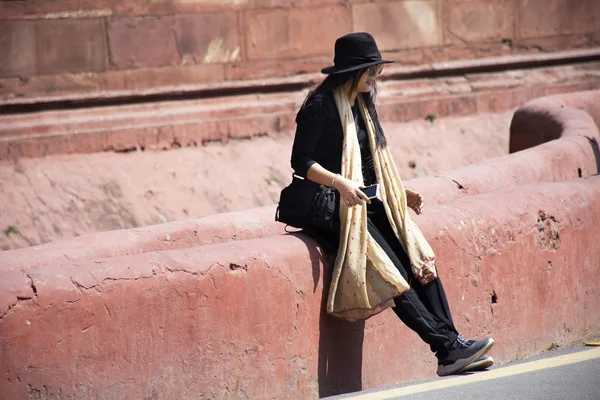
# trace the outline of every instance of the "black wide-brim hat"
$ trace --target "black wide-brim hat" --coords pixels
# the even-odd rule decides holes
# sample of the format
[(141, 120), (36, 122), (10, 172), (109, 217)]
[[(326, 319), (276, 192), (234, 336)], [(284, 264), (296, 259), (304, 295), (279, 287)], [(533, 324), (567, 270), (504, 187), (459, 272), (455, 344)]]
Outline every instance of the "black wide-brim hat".
[(335, 45), (334, 65), (323, 68), (321, 72), (325, 74), (337, 74), (369, 67), (373, 65), (388, 63), (392, 63), (395, 61), (383, 60), (375, 41), (372, 35), (366, 32), (359, 32), (345, 35), (336, 40)]

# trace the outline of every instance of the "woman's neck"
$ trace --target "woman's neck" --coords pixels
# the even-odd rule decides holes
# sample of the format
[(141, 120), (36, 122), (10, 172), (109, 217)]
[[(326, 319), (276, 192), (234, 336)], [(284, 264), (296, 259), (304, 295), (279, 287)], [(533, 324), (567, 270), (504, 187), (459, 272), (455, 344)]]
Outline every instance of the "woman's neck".
[(349, 81), (345, 83), (343, 87), (345, 91), (348, 96), (349, 102), (351, 106), (354, 106), (357, 95), (357, 91), (355, 90), (354, 89), (352, 93), (349, 93), (352, 85), (352, 80), (349, 80)]

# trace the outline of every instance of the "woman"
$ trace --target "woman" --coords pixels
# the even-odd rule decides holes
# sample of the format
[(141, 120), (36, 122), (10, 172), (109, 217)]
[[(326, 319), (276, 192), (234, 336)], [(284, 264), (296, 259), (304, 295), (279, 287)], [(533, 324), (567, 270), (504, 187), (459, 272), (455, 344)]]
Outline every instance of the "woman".
[[(305, 230), (328, 248), (338, 249), (327, 304), (327, 313), (353, 321), (367, 318), (391, 306), (400, 319), (426, 342), (438, 358), (437, 374), (442, 376), (489, 367), (494, 361), (485, 354), (495, 342), (491, 338), (475, 341), (463, 339), (454, 326), (443, 287), (437, 275), (433, 251), (408, 214), (407, 206), (419, 214), (424, 201), (419, 194), (405, 189), (387, 147), (386, 139), (379, 123), (374, 103), (376, 92), (376, 79), (388, 61), (382, 59), (374, 39), (369, 33), (351, 33), (336, 40), (334, 65), (321, 70), (328, 77), (308, 95), (296, 118), (297, 128), (292, 152), (291, 163), (296, 175), (336, 189), (339, 203), (339, 229), (309, 229)], [(370, 201), (360, 188), (375, 183), (379, 184), (381, 195)]]

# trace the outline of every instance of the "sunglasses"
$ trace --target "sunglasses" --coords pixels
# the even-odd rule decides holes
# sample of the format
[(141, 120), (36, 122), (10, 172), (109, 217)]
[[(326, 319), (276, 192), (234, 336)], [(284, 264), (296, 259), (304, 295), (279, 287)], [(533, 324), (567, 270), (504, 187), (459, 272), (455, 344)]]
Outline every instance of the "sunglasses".
[(374, 65), (368, 68), (367, 70), (367, 74), (368, 78), (372, 78), (381, 74), (383, 70), (384, 64), (377, 64), (379, 65)]

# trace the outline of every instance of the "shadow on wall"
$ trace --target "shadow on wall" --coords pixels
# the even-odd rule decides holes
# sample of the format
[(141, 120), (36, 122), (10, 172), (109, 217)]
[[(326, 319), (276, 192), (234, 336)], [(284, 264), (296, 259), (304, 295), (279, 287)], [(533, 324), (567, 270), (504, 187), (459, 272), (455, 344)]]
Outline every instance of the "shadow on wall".
[[(365, 321), (353, 323), (329, 316), (326, 312), (325, 300), (321, 308), (318, 369), (319, 397), (324, 397), (353, 392), (362, 390), (362, 364)], [(326, 300), (328, 285), (323, 288), (323, 299)]]
[(334, 257), (328, 255), (316, 241), (302, 233), (291, 233), (306, 245), (310, 255), (314, 285), (313, 291), (317, 290), (320, 276), (323, 276), (319, 326), (318, 375), (319, 398), (354, 392), (362, 390), (362, 368), (364, 333), (365, 321), (351, 322), (329, 316), (326, 311), (326, 305)]
[(560, 139), (564, 130), (564, 124), (559, 120), (545, 108), (540, 109), (534, 108), (521, 107), (514, 112), (509, 129), (509, 155), (553, 140)]
[(600, 174), (600, 150), (597, 139), (595, 138), (587, 138), (594, 153), (595, 158), (596, 162), (596, 170), (597, 168), (596, 174)]

